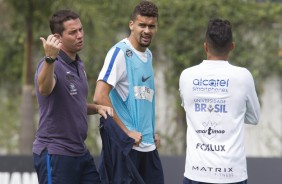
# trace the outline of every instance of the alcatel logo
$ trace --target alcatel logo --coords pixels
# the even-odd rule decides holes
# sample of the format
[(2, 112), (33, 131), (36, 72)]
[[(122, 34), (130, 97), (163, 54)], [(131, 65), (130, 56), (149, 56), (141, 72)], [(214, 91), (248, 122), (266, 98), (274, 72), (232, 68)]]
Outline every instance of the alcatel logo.
[(206, 86), (221, 87), (228, 87), (229, 79), (224, 79), (226, 80), (222, 79), (194, 79), (193, 82), (194, 85), (199, 86)]

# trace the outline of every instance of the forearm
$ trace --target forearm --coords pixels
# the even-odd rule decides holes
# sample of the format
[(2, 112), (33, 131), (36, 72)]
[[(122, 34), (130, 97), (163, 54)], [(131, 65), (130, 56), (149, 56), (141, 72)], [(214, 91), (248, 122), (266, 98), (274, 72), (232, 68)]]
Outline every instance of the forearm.
[(127, 134), (131, 133), (130, 132), (121, 120), (115, 111), (115, 109), (114, 109), (110, 99), (109, 94), (112, 88), (112, 86), (111, 85), (106, 83), (106, 82), (99, 80), (101, 81), (97, 81), (96, 89), (93, 98), (94, 103), (98, 105), (102, 105), (110, 107), (113, 109), (113, 119), (123, 131)]
[(113, 112), (114, 114), (113, 119), (124, 132), (128, 134), (129, 130), (127, 128), (121, 120), (115, 111), (109, 97), (107, 96), (103, 96), (105, 97), (101, 97), (100, 100), (98, 100), (94, 98), (94, 100), (95, 104), (107, 106), (113, 108)]
[(37, 81), (38, 86), (40, 94), (46, 96), (47, 96), (51, 93), (54, 88), (56, 82), (54, 76), (54, 68), (55, 66), (54, 62), (61, 48), (62, 44), (60, 40), (59, 35), (54, 34), (52, 34), (47, 37), (47, 40), (44, 39), (46, 38), (40, 37), (40, 39), (42, 42), (45, 54), (45, 62), (44, 62), (41, 70), (40, 71)]
[(114, 114), (113, 118), (114, 120), (123, 131), (127, 134), (129, 134), (129, 130), (128, 129), (119, 117), (114, 110)]
[(43, 63), (43, 67), (40, 72), (37, 80), (38, 86), (39, 91), (41, 95), (48, 96), (52, 91), (55, 85), (54, 72), (54, 62), (53, 64)]
[(258, 97), (256, 92), (255, 87), (254, 81), (250, 73), (249, 74), (250, 76), (247, 81), (248, 81), (248, 84), (245, 86), (249, 87), (247, 97), (246, 106), (245, 123), (250, 124), (254, 124), (254, 125), (258, 124), (260, 113), (260, 105)]
[(87, 115), (91, 115), (99, 113), (98, 112), (97, 105), (95, 104), (91, 104), (87, 103), (86, 106), (87, 104)]

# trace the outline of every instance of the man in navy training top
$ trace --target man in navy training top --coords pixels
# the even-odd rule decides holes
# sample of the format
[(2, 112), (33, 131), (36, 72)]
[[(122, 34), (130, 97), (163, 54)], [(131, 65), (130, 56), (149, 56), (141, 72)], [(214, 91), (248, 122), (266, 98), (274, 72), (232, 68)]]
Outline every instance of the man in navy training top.
[(61, 10), (54, 13), (50, 20), (50, 28), (52, 33), (46, 38), (40, 38), (44, 48), (45, 56), (39, 63), (35, 76), (36, 93), (39, 107), (39, 124), (35, 140), (33, 144), (34, 164), (40, 184), (87, 184), (100, 183), (100, 177), (97, 171), (93, 158), (90, 154), (85, 144), (88, 126), (87, 121), (87, 115), (98, 113), (107, 119), (106, 113), (113, 116), (113, 109), (109, 107), (87, 103), (88, 87), (87, 77), (85, 72), (84, 65), (77, 53), (83, 48), (84, 31), (79, 16), (75, 13), (68, 10)]

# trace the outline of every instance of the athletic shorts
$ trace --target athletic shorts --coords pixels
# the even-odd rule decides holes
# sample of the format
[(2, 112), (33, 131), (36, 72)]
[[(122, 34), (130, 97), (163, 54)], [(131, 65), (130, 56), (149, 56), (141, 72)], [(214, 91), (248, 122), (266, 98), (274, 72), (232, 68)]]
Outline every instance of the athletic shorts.
[(147, 152), (143, 152), (137, 151), (132, 149), (129, 153), (129, 156), (139, 172), (142, 178), (146, 184), (164, 184), (164, 178), (162, 166), (159, 155), (157, 149), (153, 150), (155, 151)]
[[(184, 184), (213, 184), (211, 183), (199, 182), (191, 180), (185, 177), (184, 176), (183, 183)], [(244, 181), (235, 183), (225, 183), (228, 184), (247, 184), (247, 180)]]
[(82, 156), (75, 157), (58, 155), (52, 155), (48, 154), (47, 149), (40, 154), (42, 155), (33, 154), (34, 160), (34, 167), (37, 173), (39, 184), (101, 184), (100, 178), (95, 165), (93, 157), (91, 156), (89, 152)]

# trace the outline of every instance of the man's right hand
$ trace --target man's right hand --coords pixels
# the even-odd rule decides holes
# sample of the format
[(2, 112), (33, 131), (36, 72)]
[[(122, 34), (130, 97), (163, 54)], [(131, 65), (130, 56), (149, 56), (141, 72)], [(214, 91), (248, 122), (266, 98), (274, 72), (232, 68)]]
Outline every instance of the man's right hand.
[(55, 36), (55, 35), (52, 34), (47, 37), (47, 40), (44, 39), (46, 38), (40, 37), (40, 39), (42, 42), (44, 48), (45, 54), (45, 55), (50, 57), (54, 59), (56, 58), (61, 48), (62, 43), (61, 43), (60, 39)]
[(133, 138), (135, 142), (134, 143), (135, 146), (139, 146), (140, 142), (141, 144), (142, 138), (142, 134), (141, 133), (134, 130), (133, 131), (129, 131), (128, 134), (129, 137)]

